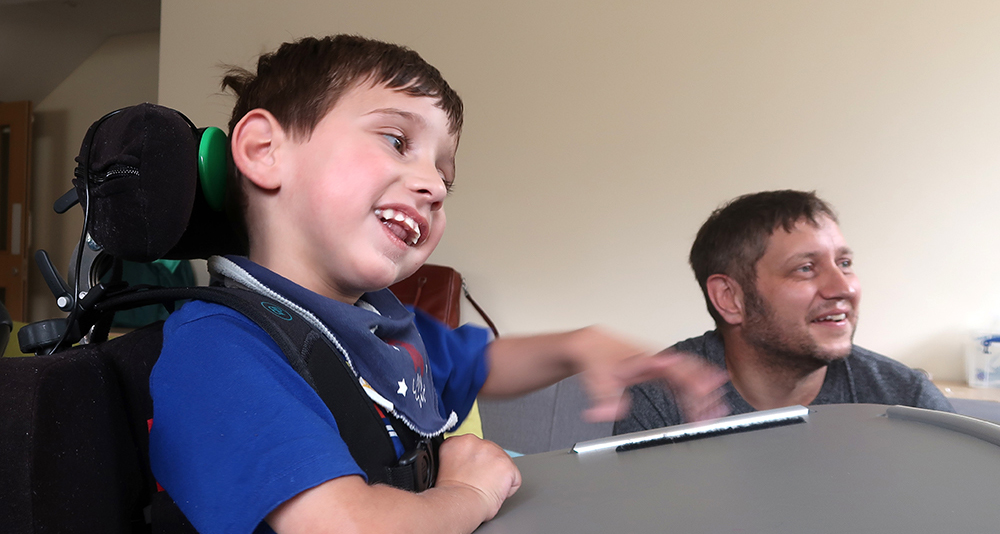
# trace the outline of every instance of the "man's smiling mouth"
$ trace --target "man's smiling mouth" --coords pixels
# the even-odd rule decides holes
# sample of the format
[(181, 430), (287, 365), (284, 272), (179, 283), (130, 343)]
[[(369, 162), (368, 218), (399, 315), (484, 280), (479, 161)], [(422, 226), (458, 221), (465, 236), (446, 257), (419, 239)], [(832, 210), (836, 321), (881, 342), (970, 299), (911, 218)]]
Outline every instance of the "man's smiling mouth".
[(847, 316), (847, 313), (840, 313), (838, 314), (833, 314), (820, 317), (814, 320), (814, 322), (838, 322), (846, 320)]
[(411, 246), (416, 245), (422, 235), (418, 223), (412, 218), (399, 211), (389, 208), (385, 209), (376, 209), (374, 213), (390, 231), (405, 243)]

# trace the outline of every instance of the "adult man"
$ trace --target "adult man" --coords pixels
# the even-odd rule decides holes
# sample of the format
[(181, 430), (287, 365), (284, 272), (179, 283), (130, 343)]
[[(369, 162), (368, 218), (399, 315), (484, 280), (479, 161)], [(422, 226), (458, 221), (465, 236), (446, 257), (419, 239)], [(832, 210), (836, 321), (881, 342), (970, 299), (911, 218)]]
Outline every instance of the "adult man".
[[(902, 364), (853, 344), (861, 292), (858, 279), (853, 270), (853, 255), (840, 232), (837, 219), (830, 206), (811, 192), (784, 190), (743, 195), (714, 212), (700, 229), (690, 252), (690, 261), (717, 329), (676, 344), (676, 350), (694, 353), (727, 370), (730, 380), (724, 387), (726, 400), (735, 414), (794, 405), (849, 403), (899, 404), (953, 412), (951, 405), (926, 377)], [(632, 408), (630, 414), (614, 426), (615, 434), (684, 423), (681, 409), (659, 384), (645, 383), (631, 387)]]

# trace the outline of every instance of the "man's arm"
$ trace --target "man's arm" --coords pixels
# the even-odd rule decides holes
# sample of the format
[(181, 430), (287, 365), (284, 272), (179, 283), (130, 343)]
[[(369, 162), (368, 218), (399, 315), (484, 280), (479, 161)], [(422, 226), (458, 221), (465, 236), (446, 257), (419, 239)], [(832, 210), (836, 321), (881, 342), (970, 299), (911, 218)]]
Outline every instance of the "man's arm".
[(582, 382), (591, 399), (592, 405), (583, 415), (590, 421), (605, 421), (619, 418), (626, 413), (628, 405), (622, 394), (627, 386), (651, 380), (662, 380), (669, 384), (683, 407), (688, 420), (697, 420), (724, 415), (726, 411), (719, 388), (727, 379), (724, 372), (695, 357), (673, 351), (663, 351), (655, 355), (600, 328), (594, 326), (568, 332), (519, 337), (502, 337), (495, 340), (488, 349), (490, 373), (481, 391), (483, 395), (501, 397), (518, 395), (545, 387), (571, 375), (581, 373)]
[(384, 533), (388, 532), (469, 534), (485, 521), (495, 516), (504, 500), (519, 488), (521, 481), (520, 474), (507, 454), (497, 445), (469, 434), (446, 439), (440, 448), (440, 466), (436, 486), (421, 493), (413, 493), (382, 485), (369, 485), (359, 476), (347, 476), (333, 479), (301, 493), (279, 506), (267, 516), (266, 521), (279, 534), (316, 533)]

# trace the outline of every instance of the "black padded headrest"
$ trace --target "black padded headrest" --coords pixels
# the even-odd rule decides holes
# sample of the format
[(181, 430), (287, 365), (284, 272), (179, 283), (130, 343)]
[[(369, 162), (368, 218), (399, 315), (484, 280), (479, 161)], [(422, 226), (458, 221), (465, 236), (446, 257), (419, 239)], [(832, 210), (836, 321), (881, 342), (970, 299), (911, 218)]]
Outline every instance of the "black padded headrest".
[(145, 103), (116, 111), (94, 123), (84, 140), (77, 161), (79, 165), (73, 182), (80, 200), (86, 209), (89, 200), (89, 231), (92, 238), (110, 255), (130, 261), (147, 262), (162, 258), (179, 259), (203, 258), (215, 254), (244, 253), (224, 213), (210, 209), (200, 189), (198, 175), (198, 154), (201, 132), (181, 113), (166, 107)]

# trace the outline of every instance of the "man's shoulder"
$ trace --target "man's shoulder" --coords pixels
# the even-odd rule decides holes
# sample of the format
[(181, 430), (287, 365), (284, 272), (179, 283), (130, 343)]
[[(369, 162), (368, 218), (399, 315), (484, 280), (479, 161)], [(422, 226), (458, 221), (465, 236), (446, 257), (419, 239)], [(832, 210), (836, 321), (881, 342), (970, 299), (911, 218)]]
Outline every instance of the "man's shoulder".
[(855, 345), (848, 359), (851, 380), (856, 388), (857, 402), (883, 404), (898, 404), (945, 411), (954, 411), (953, 407), (922, 371), (910, 367), (893, 359)]
[(675, 344), (670, 348), (680, 351), (696, 355), (717, 365), (724, 366), (725, 350), (723, 340), (716, 330), (710, 330), (699, 336), (689, 338)]
[(857, 401), (884, 404), (902, 404), (913, 405), (914, 399), (924, 391), (934, 389), (923, 373), (891, 358), (861, 347), (855, 346), (846, 362), (851, 381), (856, 387)]
[(911, 381), (925, 377), (922, 373), (896, 360), (854, 344), (849, 358), (851, 362), (851, 370), (855, 373), (862, 372), (888, 380), (893, 379), (904, 379)]

